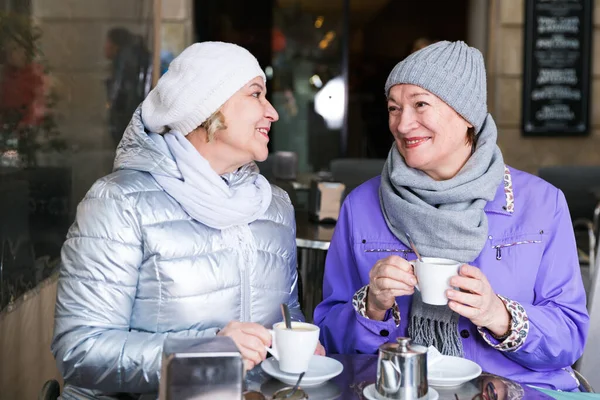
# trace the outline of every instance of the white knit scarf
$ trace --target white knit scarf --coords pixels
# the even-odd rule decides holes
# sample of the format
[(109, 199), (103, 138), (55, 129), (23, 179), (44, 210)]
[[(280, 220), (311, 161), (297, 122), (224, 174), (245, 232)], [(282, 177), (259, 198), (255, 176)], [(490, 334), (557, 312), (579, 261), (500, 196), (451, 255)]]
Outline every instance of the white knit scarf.
[(259, 174), (258, 168), (254, 162), (245, 165), (233, 173), (221, 177), (212, 168), (207, 160), (203, 158), (193, 145), (179, 131), (171, 131), (163, 135), (152, 133), (148, 134), (161, 149), (163, 153), (175, 161), (182, 176), (169, 176), (152, 171), (152, 175), (168, 194), (174, 198), (192, 218), (210, 227), (221, 230), (237, 225), (251, 223), (263, 215), (271, 203), (272, 195), (271, 187), (266, 178)]

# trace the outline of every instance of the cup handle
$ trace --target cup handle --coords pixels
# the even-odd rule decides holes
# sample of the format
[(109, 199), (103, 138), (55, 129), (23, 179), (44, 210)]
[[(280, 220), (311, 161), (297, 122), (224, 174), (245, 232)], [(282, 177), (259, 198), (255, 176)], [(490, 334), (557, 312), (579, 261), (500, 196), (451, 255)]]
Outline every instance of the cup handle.
[[(416, 267), (417, 260), (411, 260), (407, 262), (413, 266), (413, 272)], [(415, 284), (415, 288), (420, 292), (421, 291), (418, 284), (419, 283)], [(416, 273), (414, 273), (416, 280)]]
[(271, 328), (270, 330), (268, 330), (271, 335), (272, 339), (272, 342), (271, 347), (269, 347), (265, 346), (266, 351), (272, 355), (275, 359), (279, 361), (279, 356), (276, 350), (275, 337), (274, 332)]

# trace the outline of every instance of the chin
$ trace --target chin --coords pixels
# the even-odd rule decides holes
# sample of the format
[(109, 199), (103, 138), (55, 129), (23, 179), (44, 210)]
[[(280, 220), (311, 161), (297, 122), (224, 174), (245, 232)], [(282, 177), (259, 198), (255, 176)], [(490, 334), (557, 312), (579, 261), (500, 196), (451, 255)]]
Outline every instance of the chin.
[(256, 153), (254, 157), (254, 161), (258, 162), (262, 162), (266, 160), (268, 157), (268, 150), (265, 151)]
[(267, 159), (269, 154), (268, 147), (265, 145), (258, 147), (253, 151), (253, 157), (254, 161), (258, 162), (262, 162), (266, 160)]
[(427, 163), (420, 157), (405, 157), (403, 156), (405, 162), (408, 167), (415, 169), (422, 170), (425, 166)]

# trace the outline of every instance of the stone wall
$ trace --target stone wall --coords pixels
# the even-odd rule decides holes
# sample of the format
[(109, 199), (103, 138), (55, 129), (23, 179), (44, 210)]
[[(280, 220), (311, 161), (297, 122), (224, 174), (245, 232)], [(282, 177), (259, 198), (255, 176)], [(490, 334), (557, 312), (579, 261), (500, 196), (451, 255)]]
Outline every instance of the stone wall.
[(50, 348), (53, 335), (55, 302), (57, 289), (57, 273), (19, 299), (16, 303), (0, 313), (0, 398), (5, 399), (36, 399), (44, 383), (51, 379), (62, 380)]
[(593, 71), (591, 105), (591, 134), (585, 137), (531, 138), (522, 136), (520, 126), (521, 120), (524, 18), (524, 0), (491, 0), (490, 9), (489, 43), (487, 56), (488, 72), (488, 98), (489, 108), (499, 127), (499, 144), (502, 149), (506, 162), (512, 166), (535, 174), (540, 167), (552, 165), (591, 165), (600, 164), (600, 5), (595, 1), (592, 57)]

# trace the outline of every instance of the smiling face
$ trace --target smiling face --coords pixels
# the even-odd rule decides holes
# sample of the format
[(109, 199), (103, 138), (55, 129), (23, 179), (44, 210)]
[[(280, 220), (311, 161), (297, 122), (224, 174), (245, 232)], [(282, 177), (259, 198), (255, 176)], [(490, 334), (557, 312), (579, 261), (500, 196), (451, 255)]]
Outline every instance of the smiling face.
[(473, 126), (465, 120), (453, 109), (440, 99), (426, 90), (414, 85), (403, 84), (393, 86), (389, 92), (388, 98), (389, 128), (394, 137), (398, 150), (409, 167), (421, 170), (436, 180), (445, 180), (454, 177), (466, 162), (471, 154), (471, 147), (467, 139), (467, 129)]
[(220, 111), (224, 118), (226, 128), (217, 130), (212, 140), (208, 141), (206, 130), (198, 128), (187, 136), (192, 143), (209, 162), (213, 168), (220, 174), (234, 171), (238, 168), (252, 161), (264, 161), (268, 155), (269, 132), (272, 123), (278, 120), (278, 114), (266, 97), (266, 89), (262, 77), (256, 77), (238, 91), (221, 107)]

